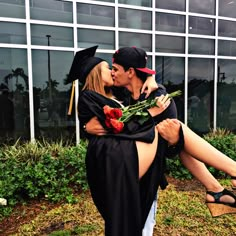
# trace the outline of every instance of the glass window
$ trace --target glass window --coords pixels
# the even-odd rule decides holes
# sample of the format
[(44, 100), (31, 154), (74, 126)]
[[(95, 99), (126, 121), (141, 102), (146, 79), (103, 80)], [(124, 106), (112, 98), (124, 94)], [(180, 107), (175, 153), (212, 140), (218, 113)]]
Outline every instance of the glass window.
[(214, 55), (215, 53), (215, 47), (214, 45), (215, 41), (211, 39), (194, 38), (190, 37), (189, 40), (189, 53), (192, 54), (199, 54)]
[(17, 23), (0, 22), (0, 43), (19, 44), (26, 44), (26, 28), (25, 24)]
[(66, 140), (75, 140), (75, 108), (73, 105), (73, 112), (71, 116), (67, 115), (69, 105), (71, 88), (71, 84), (64, 85), (64, 80), (68, 75), (73, 58), (74, 57), (72, 52), (51, 51), (41, 50), (33, 50), (32, 53), (33, 85), (34, 97), (34, 107), (35, 129), (35, 135), (37, 139), (44, 137), (44, 139), (52, 140), (56, 141), (62, 137)]
[(185, 0), (159, 0), (157, 1), (156, 2), (156, 8), (160, 8), (172, 10), (185, 11)]
[[(73, 32), (72, 28), (55, 26), (37, 25), (31, 25), (31, 41), (33, 45), (48, 45), (53, 46), (72, 47), (73, 47)], [(50, 36), (49, 42), (47, 35), (51, 35)]]
[(152, 51), (151, 44), (152, 40), (152, 36), (149, 34), (134, 33), (124, 32), (120, 32), (119, 35), (119, 47), (134, 46), (141, 48), (148, 52)]
[(175, 53), (185, 53), (185, 38), (183, 37), (174, 36), (170, 36), (156, 35), (156, 47), (155, 47), (157, 52)]
[(77, 35), (78, 33), (78, 47), (85, 48), (90, 47), (95, 45), (99, 45), (99, 49), (113, 49), (115, 48), (114, 44), (115, 40), (115, 36), (114, 31), (99, 30), (91, 29), (86, 29), (78, 28)]
[(0, 0), (0, 17), (4, 17), (21, 18), (25, 18), (25, 0), (16, 0), (12, 1), (6, 0)]
[(26, 50), (18, 49), (0, 48), (0, 59), (1, 63), (0, 72), (0, 134), (0, 144), (5, 143), (9, 141), (15, 141), (20, 138), (22, 140), (30, 140), (30, 130), (29, 107), (29, 89), (28, 76), (27, 59), (27, 55)]
[(219, 0), (219, 15), (222, 16), (235, 18), (236, 16), (236, 3), (235, 1), (223, 0)]
[(118, 2), (122, 4), (125, 4), (134, 5), (148, 7), (152, 7), (152, 0), (119, 0)]
[(236, 22), (224, 20), (219, 20), (219, 24), (218, 28), (219, 32), (218, 31), (219, 36), (230, 37), (236, 37)]
[(98, 1), (109, 2), (114, 3), (116, 1), (114, 0), (95, 0), (93, 1)]
[(77, 23), (80, 24), (99, 25), (105, 26), (109, 26), (113, 27), (115, 25), (114, 20), (115, 13), (114, 12), (114, 7), (101, 6), (92, 4), (87, 4), (77, 3)]
[(236, 42), (234, 41), (222, 40), (218, 40), (218, 55), (227, 56), (236, 56)]
[(185, 16), (181, 15), (172, 14), (162, 13), (156, 13), (156, 22), (155, 27), (156, 25), (156, 31), (162, 31), (175, 32), (184, 33), (185, 31)]
[(39, 1), (31, 1), (30, 8), (30, 15), (32, 19), (43, 20), (49, 21), (66, 22), (70, 23), (73, 21), (72, 12), (72, 2), (53, 0), (41, 0)]
[(213, 103), (214, 97), (213, 90), (214, 68), (214, 59), (193, 58), (189, 58), (189, 62), (188, 64), (189, 68), (188, 81), (188, 126), (193, 130), (198, 133), (204, 133), (209, 132), (210, 128), (212, 128), (213, 116)]
[(189, 16), (189, 33), (192, 34), (212, 35), (216, 34), (215, 33), (215, 20), (210, 18), (197, 17)]
[[(215, 15), (215, 0), (205, 0), (200, 2), (199, 0), (189, 0), (189, 11), (192, 12), (200, 13), (204, 14), (208, 14)], [(221, 2), (221, 1), (222, 0), (218, 1)]]
[(184, 89), (185, 67), (185, 58), (175, 57), (157, 56), (156, 59), (156, 79), (157, 83), (162, 84), (164, 85), (169, 93), (177, 90), (181, 90), (182, 91), (182, 95), (174, 98), (177, 108), (178, 114), (178, 118), (182, 121), (184, 121)]
[(217, 127), (225, 128), (231, 130), (235, 132), (236, 130), (236, 92), (235, 94), (236, 88), (236, 71), (235, 73), (236, 61), (234, 60), (219, 60), (218, 63), (218, 73), (217, 94)]
[(146, 11), (134, 10), (129, 9), (119, 8), (119, 27), (128, 28), (138, 29), (151, 30), (152, 28), (152, 24), (151, 26), (152, 21), (152, 17), (151, 12)]

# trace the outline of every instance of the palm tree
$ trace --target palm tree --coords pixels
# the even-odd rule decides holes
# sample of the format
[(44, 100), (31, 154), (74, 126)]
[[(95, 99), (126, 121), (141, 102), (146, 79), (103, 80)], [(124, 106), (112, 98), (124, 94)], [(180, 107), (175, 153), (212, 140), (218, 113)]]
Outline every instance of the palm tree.
[(12, 68), (12, 73), (11, 73), (4, 77), (5, 83), (8, 85), (9, 80), (15, 78), (16, 78), (16, 87), (18, 84), (18, 77), (24, 78), (23, 79), (25, 83), (26, 89), (27, 91), (29, 87), (28, 84), (28, 76), (25, 74), (23, 69), (21, 68), (16, 68), (14, 71)]

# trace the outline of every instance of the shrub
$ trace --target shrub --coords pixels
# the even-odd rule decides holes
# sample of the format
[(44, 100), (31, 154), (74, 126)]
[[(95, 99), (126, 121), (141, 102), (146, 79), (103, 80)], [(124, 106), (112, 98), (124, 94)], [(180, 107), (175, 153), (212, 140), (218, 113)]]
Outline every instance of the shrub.
[(88, 188), (86, 177), (85, 162), (84, 162), (86, 153), (87, 143), (83, 141), (78, 146), (62, 146), (62, 143), (41, 143), (37, 142), (31, 143), (26, 143), (22, 145), (16, 144), (12, 146), (5, 146), (0, 149), (0, 197), (7, 199), (8, 203), (8, 207), (1, 207), (0, 212), (4, 215), (9, 214), (11, 208), (15, 206), (19, 202), (23, 202), (31, 199), (44, 198), (54, 202), (57, 202), (64, 199), (71, 203), (76, 200), (73, 196), (73, 192), (77, 191), (77, 192)]

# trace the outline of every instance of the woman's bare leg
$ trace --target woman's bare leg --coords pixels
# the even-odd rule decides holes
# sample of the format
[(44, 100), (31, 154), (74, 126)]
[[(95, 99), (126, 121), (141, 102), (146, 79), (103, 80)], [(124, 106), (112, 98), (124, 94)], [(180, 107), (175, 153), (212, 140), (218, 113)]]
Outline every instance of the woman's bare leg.
[[(182, 151), (180, 155), (181, 162), (182, 162), (185, 167), (189, 170), (191, 174), (203, 184), (207, 191), (217, 192), (221, 192), (224, 188), (215, 178), (209, 171), (206, 167), (205, 164), (199, 161), (184, 151)], [(227, 195), (225, 195), (220, 198), (221, 202), (233, 203), (235, 199)], [(209, 202), (214, 202), (214, 198), (210, 195), (208, 193), (206, 196), (206, 201)]]
[(139, 178), (141, 178), (147, 171), (151, 165), (155, 157), (157, 149), (158, 143), (158, 132), (155, 128), (155, 137), (152, 143), (146, 143), (138, 141), (136, 141), (136, 145), (138, 154), (139, 164)]
[(236, 162), (232, 159), (226, 156), (226, 155), (219, 151), (214, 147), (202, 138), (195, 133), (184, 124), (182, 124), (185, 142), (184, 147), (185, 152), (189, 154), (200, 161), (213, 167), (226, 173), (231, 176), (236, 176)]

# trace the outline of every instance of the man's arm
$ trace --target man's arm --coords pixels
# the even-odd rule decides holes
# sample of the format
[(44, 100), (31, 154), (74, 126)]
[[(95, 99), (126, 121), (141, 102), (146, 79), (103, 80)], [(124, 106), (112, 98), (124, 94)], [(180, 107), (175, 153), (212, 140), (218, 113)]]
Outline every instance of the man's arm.
[(94, 117), (92, 118), (85, 124), (84, 125), (84, 131), (88, 133), (89, 134), (93, 135), (97, 135), (99, 136), (107, 134), (107, 130), (105, 130), (97, 118), (98, 117)]

